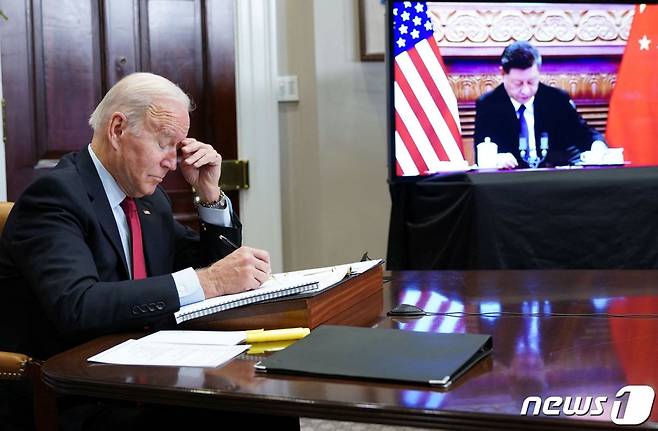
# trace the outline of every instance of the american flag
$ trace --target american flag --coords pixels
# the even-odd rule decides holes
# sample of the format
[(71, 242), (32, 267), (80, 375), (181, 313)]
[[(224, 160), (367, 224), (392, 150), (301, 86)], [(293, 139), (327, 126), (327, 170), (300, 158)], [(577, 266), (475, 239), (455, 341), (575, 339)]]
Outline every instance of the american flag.
[(425, 2), (406, 2), (393, 2), (392, 14), (393, 24), (394, 71), (395, 146), (396, 169), (397, 175), (412, 176), (445, 170), (464, 169), (467, 164), (464, 159), (456, 96), (453, 92), (446, 75), (446, 69), (440, 54), (438, 46), (433, 36), (433, 28)]

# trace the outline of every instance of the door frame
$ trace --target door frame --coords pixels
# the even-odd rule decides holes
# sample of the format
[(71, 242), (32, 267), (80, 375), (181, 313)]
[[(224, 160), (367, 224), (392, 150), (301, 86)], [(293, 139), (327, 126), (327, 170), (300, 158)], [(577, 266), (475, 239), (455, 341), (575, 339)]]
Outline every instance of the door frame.
[(243, 244), (267, 250), (270, 255), (272, 272), (282, 272), (283, 265), (279, 121), (275, 82), (277, 77), (276, 16), (277, 1), (259, 0), (239, 1), (235, 0), (235, 34), (236, 98), (238, 158), (249, 161), (250, 188), (240, 192), (240, 211), (243, 224)]

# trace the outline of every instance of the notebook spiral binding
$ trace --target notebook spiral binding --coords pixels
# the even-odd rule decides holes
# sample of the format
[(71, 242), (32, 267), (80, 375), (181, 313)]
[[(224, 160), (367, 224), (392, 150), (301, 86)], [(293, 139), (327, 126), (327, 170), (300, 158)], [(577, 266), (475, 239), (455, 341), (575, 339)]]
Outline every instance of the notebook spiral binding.
[[(282, 297), (306, 292), (317, 289), (319, 285), (317, 281), (311, 283), (279, 287), (268, 289), (259, 289), (242, 292), (238, 294), (228, 295), (220, 297), (183, 307), (179, 311), (175, 313), (176, 322), (181, 323), (193, 319), (239, 307)], [(207, 302), (206, 306), (202, 305)]]

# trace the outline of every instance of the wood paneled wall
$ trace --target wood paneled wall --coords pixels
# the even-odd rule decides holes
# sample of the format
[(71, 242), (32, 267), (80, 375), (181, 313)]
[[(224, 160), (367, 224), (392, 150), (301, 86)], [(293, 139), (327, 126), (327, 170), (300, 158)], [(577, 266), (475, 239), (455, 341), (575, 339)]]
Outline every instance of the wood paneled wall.
[[(233, 18), (234, 0), (0, 0), (0, 7), (10, 19), (0, 26), (2, 41), (3, 90), (6, 103), (6, 146), (8, 197), (14, 201), (31, 180), (45, 169), (51, 168), (63, 154), (81, 149), (91, 140), (92, 132), (86, 121), (106, 91), (123, 76), (136, 71), (147, 71), (162, 75), (176, 83), (191, 96), (196, 107), (191, 114), (190, 135), (215, 146), (225, 159), (237, 158)], [(176, 217), (192, 225), (197, 221), (192, 204), (192, 190), (176, 171), (168, 175), (163, 185), (173, 199)]]

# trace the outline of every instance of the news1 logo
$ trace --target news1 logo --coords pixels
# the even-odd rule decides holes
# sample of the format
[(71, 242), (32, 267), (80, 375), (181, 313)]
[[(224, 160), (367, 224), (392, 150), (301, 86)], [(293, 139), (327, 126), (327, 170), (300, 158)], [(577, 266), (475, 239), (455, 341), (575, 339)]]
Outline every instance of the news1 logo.
[[(561, 415), (568, 416), (602, 416), (605, 410), (605, 406), (608, 402), (608, 397), (603, 396), (595, 397), (573, 397), (549, 396), (543, 400), (537, 396), (529, 396), (524, 400), (520, 414), (525, 415), (537, 416), (540, 412), (547, 416), (557, 416)], [(619, 425), (640, 425), (647, 420), (651, 412), (655, 396), (655, 392), (651, 386), (643, 385), (628, 385), (619, 390), (612, 401), (612, 408), (610, 414), (610, 418), (613, 423)], [(625, 402), (625, 410), (621, 409)], [(624, 399), (627, 393), (628, 396), (624, 402)], [(532, 410), (529, 409), (532, 404)]]

